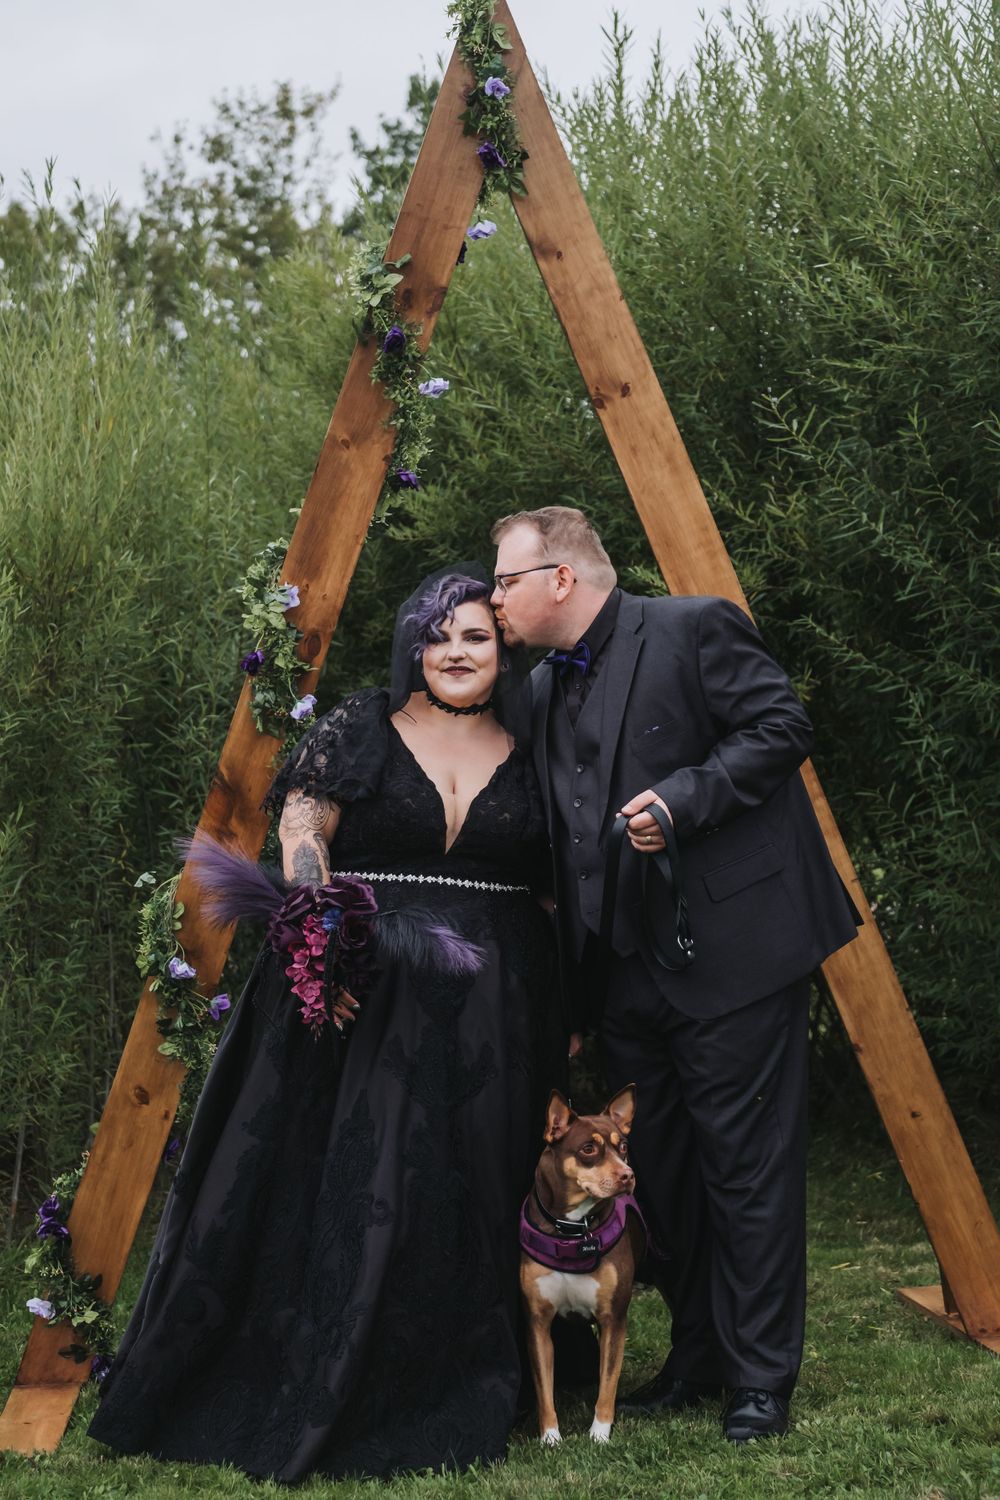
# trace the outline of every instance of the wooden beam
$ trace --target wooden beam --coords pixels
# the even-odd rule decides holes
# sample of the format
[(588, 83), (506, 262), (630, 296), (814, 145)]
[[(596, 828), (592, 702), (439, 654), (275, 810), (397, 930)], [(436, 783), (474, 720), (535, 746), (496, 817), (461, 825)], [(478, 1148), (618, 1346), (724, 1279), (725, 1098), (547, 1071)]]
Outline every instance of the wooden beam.
[[(896, 1292), (897, 1299), (905, 1305), (932, 1319), (948, 1332), (960, 1338), (966, 1339), (970, 1337), (959, 1314), (947, 1307), (941, 1285), (925, 1286), (901, 1289)], [(1000, 1356), (1000, 1334), (990, 1335), (981, 1335), (974, 1340), (993, 1355)]]
[[(285, 561), (283, 579), (298, 584), (301, 604), (292, 617), (304, 634), (302, 657), (309, 670), (301, 689), (307, 692), (323, 663), (380, 493), (393, 445), (386, 425), (393, 409), (369, 377), (377, 351), (371, 342), (355, 348)], [(114, 1298), (173, 1121), (183, 1069), (158, 1052), (155, 995), (143, 991), (68, 1223), (77, 1271), (103, 1275), (102, 1294)], [(429, 344), (474, 207), (483, 176), (475, 149), (459, 121), (471, 79), (456, 51), (447, 70), (394, 230), (386, 257), (412, 256), (397, 299), (403, 316), (422, 325), (421, 345)], [(71, 1335), (67, 1326), (53, 1328), (36, 1318), (10, 1399), (0, 1415), (0, 1447), (23, 1452), (50, 1451), (58, 1445), (87, 1368), (57, 1355)], [(277, 742), (258, 733), (249, 714), (249, 681), (239, 699), (198, 827), (217, 839), (255, 857), (268, 827), (259, 805), (270, 781)], [(180, 939), (206, 993), (216, 986), (230, 945), (231, 929), (220, 933), (202, 920), (195, 884), (185, 866), (177, 896), (186, 906)]]
[[(521, 43), (505, 0), (499, 0), (496, 17), (507, 27), (514, 46), (508, 62), (516, 76), (517, 116), (528, 157), (525, 167), (526, 196), (512, 201), (616, 460), (671, 593), (719, 594), (747, 607), (738, 579)], [(968, 1333), (985, 1340), (1000, 1331), (1000, 1235), (814, 770), (806, 764), (804, 778), (834, 860), (866, 921), (857, 939), (826, 962), (825, 975)]]

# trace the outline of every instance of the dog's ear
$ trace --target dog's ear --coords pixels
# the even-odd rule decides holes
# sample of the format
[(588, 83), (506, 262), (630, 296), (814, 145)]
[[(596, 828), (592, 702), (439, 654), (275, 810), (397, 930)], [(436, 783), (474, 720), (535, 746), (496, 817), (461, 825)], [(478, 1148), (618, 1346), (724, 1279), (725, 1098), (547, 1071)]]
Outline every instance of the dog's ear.
[(606, 1105), (603, 1113), (611, 1117), (618, 1129), (625, 1135), (630, 1134), (636, 1106), (636, 1089), (634, 1084), (630, 1084), (618, 1092)]
[(566, 1099), (560, 1091), (554, 1089), (550, 1095), (547, 1108), (545, 1138), (549, 1145), (561, 1139), (567, 1132), (570, 1126), (577, 1117)]

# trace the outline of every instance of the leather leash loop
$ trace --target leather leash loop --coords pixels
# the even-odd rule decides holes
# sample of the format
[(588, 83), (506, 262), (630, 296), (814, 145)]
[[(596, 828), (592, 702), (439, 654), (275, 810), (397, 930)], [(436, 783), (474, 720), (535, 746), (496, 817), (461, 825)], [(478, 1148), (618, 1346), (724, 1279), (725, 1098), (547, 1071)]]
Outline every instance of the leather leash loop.
[[(664, 850), (649, 854), (634, 854), (642, 861), (641, 882), (644, 935), (652, 956), (661, 967), (673, 972), (684, 972), (695, 960), (695, 949), (682, 882), (680, 851), (673, 825), (664, 810), (654, 803), (642, 810), (653, 816), (663, 836)], [(607, 842), (599, 934), (603, 950), (607, 953), (611, 952), (620, 865), (629, 820), (620, 814), (615, 820)], [(664, 925), (662, 919), (662, 891), (658, 892), (651, 877), (654, 871), (660, 878), (673, 914), (672, 931), (665, 941), (661, 937)]]

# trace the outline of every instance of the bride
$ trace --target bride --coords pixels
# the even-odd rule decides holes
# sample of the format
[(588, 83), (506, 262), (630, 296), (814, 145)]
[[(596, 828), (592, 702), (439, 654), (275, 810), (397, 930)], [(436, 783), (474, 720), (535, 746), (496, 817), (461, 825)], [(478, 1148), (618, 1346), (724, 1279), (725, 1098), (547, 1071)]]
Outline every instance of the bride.
[(549, 922), (538, 898), (549, 886), (549, 856), (531, 759), (513, 737), (521, 679), (495, 628), (487, 584), (456, 570), (429, 577), (398, 612), (390, 688), (355, 692), (308, 730), (276, 777), (265, 805), (279, 813), (284, 873), (295, 886), (360, 876), (381, 913), (427, 910), (481, 965), (464, 974), (381, 956), (372, 982), (334, 994), (318, 1036), (305, 1025), (284, 955), (265, 942), (213, 1063), (165, 1209), (138, 1302), (107, 1379), (89, 1434), (125, 1452), (235, 1466), (253, 1475), (293, 1482), (309, 1474), (378, 1476), (498, 1460), (505, 1454), (519, 1387), (517, 1215), (536, 1158), (549, 1088), (560, 1082), (566, 1054)]

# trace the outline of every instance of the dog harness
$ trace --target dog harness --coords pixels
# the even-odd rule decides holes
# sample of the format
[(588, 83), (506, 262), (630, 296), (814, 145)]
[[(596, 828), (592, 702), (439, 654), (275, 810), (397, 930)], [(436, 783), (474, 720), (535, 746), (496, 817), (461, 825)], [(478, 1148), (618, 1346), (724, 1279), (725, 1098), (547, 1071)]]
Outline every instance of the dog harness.
[(622, 1195), (614, 1199), (611, 1214), (601, 1225), (592, 1228), (583, 1220), (554, 1219), (539, 1205), (540, 1210), (555, 1226), (555, 1232), (543, 1231), (530, 1222), (527, 1213), (530, 1193), (521, 1207), (519, 1236), (521, 1249), (535, 1261), (553, 1270), (575, 1273), (594, 1272), (602, 1257), (622, 1238), (630, 1209), (637, 1217), (648, 1239), (648, 1231), (643, 1216), (633, 1195)]

